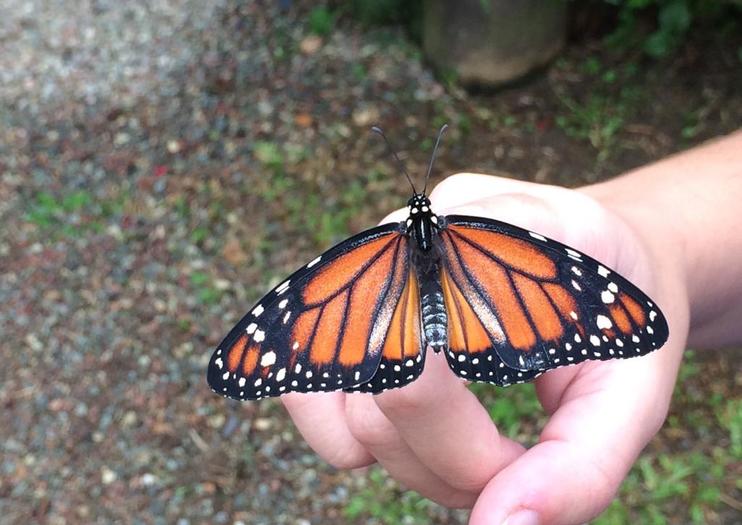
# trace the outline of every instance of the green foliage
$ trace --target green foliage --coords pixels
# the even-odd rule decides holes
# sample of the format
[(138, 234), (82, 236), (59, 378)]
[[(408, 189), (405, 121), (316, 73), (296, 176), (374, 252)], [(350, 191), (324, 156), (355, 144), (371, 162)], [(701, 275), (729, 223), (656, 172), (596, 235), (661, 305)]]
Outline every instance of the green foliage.
[[(608, 3), (618, 6), (619, 10), (617, 27), (607, 38), (607, 43), (615, 47), (627, 49), (639, 48), (648, 56), (658, 59), (671, 55), (685, 40), (694, 24), (704, 23), (712, 25), (728, 25), (728, 33), (739, 29), (739, 22), (734, 22), (734, 16), (729, 16), (730, 11), (739, 14), (739, 3), (733, 0), (604, 0)], [(640, 20), (653, 18), (655, 29), (649, 33), (640, 29)]]
[(77, 190), (61, 196), (56, 196), (48, 192), (41, 192), (35, 195), (32, 199), (25, 217), (27, 221), (57, 237), (80, 237), (90, 233), (100, 233), (104, 227), (104, 220), (121, 211), (123, 204), (123, 198), (100, 200), (96, 200), (92, 194), (86, 190)]
[(698, 452), (676, 454), (660, 454), (656, 457), (646, 456), (639, 459), (622, 486), (619, 495), (603, 515), (595, 520), (596, 525), (616, 525), (626, 523), (641, 523), (661, 525), (671, 523), (671, 514), (676, 511), (677, 502), (684, 502), (694, 524), (701, 525), (708, 522), (706, 514), (720, 504), (722, 491), (720, 487), (728, 460), (717, 453), (710, 457)]
[(218, 303), (222, 296), (222, 291), (215, 287), (211, 278), (205, 272), (199, 271), (194, 271), (190, 276), (190, 283), (195, 293), (197, 299), (201, 304), (210, 305)]
[(265, 166), (277, 171), (282, 170), (284, 165), (284, 156), (279, 146), (275, 143), (264, 141), (257, 141), (254, 145), (254, 154), (258, 161), (262, 163)]
[(619, 134), (640, 104), (643, 94), (636, 80), (638, 69), (635, 64), (629, 63), (616, 67), (605, 66), (597, 58), (591, 57), (585, 61), (581, 68), (584, 74), (595, 78), (594, 87), (588, 94), (581, 93), (573, 95), (562, 92), (556, 92), (565, 111), (556, 117), (555, 123), (571, 137), (588, 141), (598, 152), (598, 162), (605, 161), (617, 146)]
[(722, 426), (728, 431), (730, 444), (729, 451), (732, 457), (736, 461), (742, 461), (742, 399), (734, 399), (729, 401), (717, 411), (717, 416)]
[(533, 384), (524, 384), (514, 388), (499, 389), (485, 383), (472, 383), (468, 388), (475, 394), (485, 407), (493, 421), (497, 426), (501, 433), (511, 438), (516, 439), (520, 438), (535, 439), (536, 435), (520, 436), (523, 424), (527, 422), (533, 423), (537, 417), (543, 414), (540, 404), (537, 398)]
[(421, 28), (423, 5), (422, 0), (351, 0), (345, 4), (354, 18), (367, 26), (379, 26), (393, 24), (400, 24), (406, 26), (415, 38), (421, 35)]
[(385, 472), (377, 466), (368, 471), (367, 486), (351, 498), (344, 511), (345, 516), (354, 523), (361, 518), (373, 518), (386, 525), (397, 525), (401, 524), (414, 525), (421, 525), (429, 523), (429, 510), (434, 504), (416, 493), (411, 491), (403, 491), (397, 484), (390, 480)]
[(319, 6), (314, 8), (310, 11), (308, 23), (310, 32), (322, 37), (326, 37), (331, 33), (335, 23), (336, 15), (325, 6)]

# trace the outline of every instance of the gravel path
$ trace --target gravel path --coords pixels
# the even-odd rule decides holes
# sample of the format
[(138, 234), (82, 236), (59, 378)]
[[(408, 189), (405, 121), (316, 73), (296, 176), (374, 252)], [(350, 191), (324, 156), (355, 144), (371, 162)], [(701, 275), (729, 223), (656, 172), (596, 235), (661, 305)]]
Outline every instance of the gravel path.
[[(216, 397), (206, 387), (203, 373), (212, 347), (266, 284), (267, 276), (288, 270), (317, 246), (296, 223), (286, 218), (269, 173), (253, 152), (256, 140), (284, 145), (290, 175), (313, 187), (325, 202), (337, 201), (335, 185), (324, 177), (328, 166), (345, 170), (358, 154), (337, 152), (379, 116), (379, 109), (355, 102), (409, 84), (420, 85), (410, 97), (424, 102), (442, 91), (406, 48), (393, 45), (387, 57), (378, 57), (379, 43), (362, 42), (358, 33), (339, 31), (324, 43), (304, 31), (302, 7), (280, 13), (278, 4), (158, 0), (154, 2), (0, 1), (0, 273), (0, 327), (4, 365), (0, 374), (0, 512), (5, 523), (227, 523), (272, 524), (345, 523), (342, 513), (352, 487), (362, 488), (365, 476), (334, 472), (307, 449), (275, 402), (239, 406)], [(285, 233), (291, 249), (272, 248), (272, 239)], [(332, 115), (328, 122), (316, 124), (315, 115)], [(373, 208), (357, 221), (373, 220)], [(368, 68), (359, 80), (358, 62)]]

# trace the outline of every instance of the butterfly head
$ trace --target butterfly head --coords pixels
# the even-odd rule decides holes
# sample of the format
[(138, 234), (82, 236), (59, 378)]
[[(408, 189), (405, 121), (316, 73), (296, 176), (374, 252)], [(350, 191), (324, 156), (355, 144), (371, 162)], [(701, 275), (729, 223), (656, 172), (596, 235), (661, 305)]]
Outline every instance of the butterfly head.
[(407, 201), (409, 214), (406, 223), (407, 233), (413, 237), (422, 251), (428, 251), (432, 246), (432, 239), (439, 227), (438, 218), (431, 209), (431, 203), (428, 197), (423, 193), (414, 193), (412, 197)]
[(428, 197), (423, 194), (415, 193), (408, 201), (407, 205), (411, 219), (419, 215), (427, 215), (432, 214), (430, 207), (431, 203)]

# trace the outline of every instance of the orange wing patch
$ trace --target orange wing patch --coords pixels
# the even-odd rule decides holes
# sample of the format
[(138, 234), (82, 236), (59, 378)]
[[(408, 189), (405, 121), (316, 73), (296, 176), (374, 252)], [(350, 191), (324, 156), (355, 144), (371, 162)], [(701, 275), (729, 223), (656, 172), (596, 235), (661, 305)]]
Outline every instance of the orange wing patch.
[(646, 323), (646, 319), (644, 311), (638, 303), (633, 299), (629, 296), (624, 293), (620, 293), (619, 298), (621, 302), (624, 306), (635, 323), (640, 327), (644, 327)]
[(513, 279), (517, 289), (528, 311), (539, 334), (543, 340), (553, 340), (561, 337), (564, 332), (562, 323), (552, 305), (549, 299), (538, 283), (533, 280), (518, 274), (513, 274)]
[(305, 350), (311, 339), (317, 323), (321, 307), (316, 307), (302, 313), (296, 320), (292, 333), (292, 337), (290, 340), (293, 352), (300, 352)]
[(528, 242), (503, 234), (484, 230), (455, 225), (450, 225), (449, 229), (471, 242), (475, 243), (492, 257), (499, 260), (518, 271), (542, 279), (554, 279), (557, 274), (557, 268), (553, 261)]
[(619, 329), (622, 333), (627, 334), (632, 334), (632, 326), (630, 321), (625, 311), (619, 304), (614, 304), (609, 307), (609, 311), (614, 323)]
[(390, 360), (400, 360), (416, 356), (420, 351), (421, 334), (420, 319), (420, 300), (417, 280), (414, 274), (410, 272), (407, 282), (394, 312), (382, 351), (383, 357)]
[(321, 315), (311, 347), (309, 356), (312, 363), (316, 365), (325, 365), (331, 363), (335, 357), (335, 352), (338, 345), (338, 340), (340, 328), (342, 327), (347, 307), (349, 291), (347, 290), (339, 294), (324, 306)]
[(574, 319), (573, 315), (576, 315), (577, 311), (577, 304), (573, 296), (569, 294), (565, 288), (558, 284), (552, 283), (544, 283), (544, 289), (559, 311), (560, 314), (566, 319)]
[(236, 372), (240, 365), (245, 349), (247, 342), (247, 335), (243, 333), (232, 346), (227, 353), (227, 369), (232, 372)]
[(392, 267), (394, 254), (394, 250), (387, 250), (353, 285), (350, 300), (347, 319), (339, 352), (338, 360), (341, 365), (349, 367), (359, 364), (365, 358), (373, 316), (369, 315), (369, 311), (379, 299), (379, 290), (383, 290), (385, 281), (389, 278)]
[[(536, 343), (536, 336), (516, 295), (507, 273), (502, 265), (495, 263), (478, 249), (465, 242), (456, 242), (458, 253), (463, 263), (484, 291), (490, 304), (494, 306), (495, 312), (512, 346), (517, 349), (528, 350)], [(475, 232), (479, 233), (490, 233), (488, 232)]]
[(473, 353), (483, 352), (490, 348), (492, 344), (481, 322), (445, 268), (441, 275), (441, 281), (448, 317), (449, 341), (449, 348), (455, 352), (466, 351)]
[(361, 272), (366, 268), (369, 263), (385, 249), (389, 249), (392, 243), (399, 236), (390, 235), (367, 243), (337, 258), (320, 271), (307, 283), (303, 291), (303, 297), (305, 304), (312, 305), (325, 302), (340, 289), (346, 286)]
[(258, 360), (259, 352), (259, 348), (257, 344), (252, 344), (248, 349), (245, 355), (242, 367), (242, 375), (249, 376), (255, 370)]

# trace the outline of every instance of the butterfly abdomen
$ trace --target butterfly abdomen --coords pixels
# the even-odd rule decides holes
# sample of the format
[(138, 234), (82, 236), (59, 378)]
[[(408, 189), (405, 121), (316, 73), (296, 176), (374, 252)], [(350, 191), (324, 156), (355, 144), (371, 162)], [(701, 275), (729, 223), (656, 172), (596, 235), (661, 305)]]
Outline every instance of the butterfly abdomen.
[(423, 330), (426, 343), (436, 352), (447, 349), (448, 343), (447, 314), (445, 306), (443, 293), (439, 281), (430, 274), (424, 274), (419, 276), (421, 289), (421, 310)]

